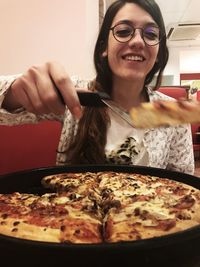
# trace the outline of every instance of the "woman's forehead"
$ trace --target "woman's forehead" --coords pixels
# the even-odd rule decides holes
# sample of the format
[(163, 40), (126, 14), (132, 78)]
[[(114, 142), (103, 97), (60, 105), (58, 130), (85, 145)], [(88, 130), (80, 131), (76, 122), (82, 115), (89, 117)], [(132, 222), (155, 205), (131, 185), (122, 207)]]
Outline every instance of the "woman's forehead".
[(133, 23), (134, 25), (141, 26), (146, 25), (144, 24), (154, 23), (156, 24), (154, 20), (150, 14), (139, 6), (139, 5), (132, 3), (126, 3), (116, 14), (113, 20), (112, 25), (114, 25), (119, 22), (122, 21), (127, 20)]

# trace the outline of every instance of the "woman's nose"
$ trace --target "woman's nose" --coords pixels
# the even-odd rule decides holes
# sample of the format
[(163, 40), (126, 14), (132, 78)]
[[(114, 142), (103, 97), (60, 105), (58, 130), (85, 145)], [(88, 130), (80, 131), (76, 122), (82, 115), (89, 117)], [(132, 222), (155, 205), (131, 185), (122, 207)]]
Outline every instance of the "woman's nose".
[(135, 29), (135, 32), (134, 32), (132, 37), (130, 41), (129, 40), (129, 45), (132, 46), (143, 46), (141, 47), (145, 46), (145, 43), (143, 39), (141, 29)]

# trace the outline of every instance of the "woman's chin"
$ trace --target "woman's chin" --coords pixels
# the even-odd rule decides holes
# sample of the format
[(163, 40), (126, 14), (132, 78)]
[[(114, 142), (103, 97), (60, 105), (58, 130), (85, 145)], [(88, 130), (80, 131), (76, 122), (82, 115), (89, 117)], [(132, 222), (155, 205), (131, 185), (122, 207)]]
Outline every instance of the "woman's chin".
[(132, 82), (137, 82), (135, 81), (139, 82), (139, 81), (143, 82), (144, 80), (144, 74), (141, 74), (137, 72), (138, 73), (131, 71), (129, 72), (125, 72), (120, 75), (121, 80)]

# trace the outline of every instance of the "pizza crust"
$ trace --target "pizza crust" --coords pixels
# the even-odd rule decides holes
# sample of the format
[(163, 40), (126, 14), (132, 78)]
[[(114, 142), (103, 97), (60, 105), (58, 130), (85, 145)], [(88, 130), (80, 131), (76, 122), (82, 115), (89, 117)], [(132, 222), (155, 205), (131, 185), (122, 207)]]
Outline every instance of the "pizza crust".
[[(180, 232), (193, 227), (199, 225), (199, 222), (191, 221), (188, 222), (184, 221), (181, 222), (176, 226), (168, 230), (164, 230), (157, 228), (157, 226), (152, 227), (148, 226), (144, 227), (144, 226), (138, 224), (134, 225), (134, 222), (130, 221), (123, 221), (118, 223), (114, 223), (111, 221), (106, 221), (109, 225), (110, 229), (106, 228), (106, 241), (110, 243), (113, 243), (125, 241), (131, 241), (140, 240), (158, 237), (168, 235), (174, 233)], [(168, 222), (169, 224), (172, 222)]]
[[(61, 238), (60, 237), (60, 231), (57, 229), (55, 229), (47, 227), (43, 227), (36, 225), (26, 223), (24, 220), (20, 219), (10, 218), (6, 218), (8, 219), (2, 220), (0, 222), (0, 234), (6, 235), (23, 239), (34, 240), (34, 241), (53, 242), (60, 242)], [(15, 226), (16, 222), (18, 222), (19, 223)]]
[(58, 218), (47, 215), (39, 220), (37, 215), (36, 217), (29, 215), (23, 219), (17, 218), (12, 218), (11, 215), (4, 219), (0, 219), (0, 234), (2, 234), (14, 237), (31, 240), (49, 242), (54, 242), (59, 243), (63, 242), (68, 243), (101, 243), (102, 241), (100, 230), (101, 224), (99, 220), (92, 218), (87, 214), (81, 216), (81, 213), (73, 212), (72, 214), (62, 217)]
[[(104, 221), (105, 225), (105, 238), (106, 242), (113, 242), (130, 241), (139, 240), (157, 237), (168, 235), (174, 233), (180, 232), (191, 228), (200, 224), (200, 220), (199, 216), (194, 218), (190, 216), (184, 219), (180, 220), (175, 217), (175, 213), (174, 215), (162, 220), (161, 219), (157, 219), (151, 214), (146, 218), (138, 219), (138, 216), (134, 216), (134, 212), (130, 213), (122, 208), (120, 210), (114, 209), (107, 215)], [(199, 214), (199, 210), (196, 210), (198, 214)]]

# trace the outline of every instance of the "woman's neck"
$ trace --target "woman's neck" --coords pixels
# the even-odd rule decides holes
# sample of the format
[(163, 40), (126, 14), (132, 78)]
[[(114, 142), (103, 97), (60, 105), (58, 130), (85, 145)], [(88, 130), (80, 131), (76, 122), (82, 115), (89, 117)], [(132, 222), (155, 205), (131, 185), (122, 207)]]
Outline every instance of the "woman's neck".
[(148, 101), (146, 93), (144, 89), (144, 83), (137, 83), (139, 82), (133, 83), (133, 81), (129, 82), (127, 82), (113, 81), (112, 95), (112, 99), (117, 103), (123, 108), (126, 110), (130, 110), (131, 107), (138, 106), (140, 103)]

